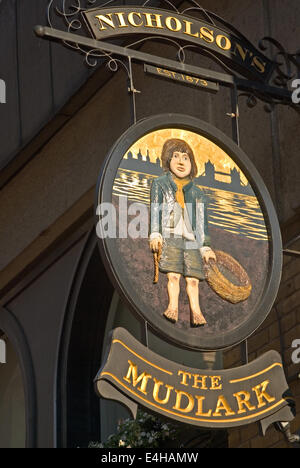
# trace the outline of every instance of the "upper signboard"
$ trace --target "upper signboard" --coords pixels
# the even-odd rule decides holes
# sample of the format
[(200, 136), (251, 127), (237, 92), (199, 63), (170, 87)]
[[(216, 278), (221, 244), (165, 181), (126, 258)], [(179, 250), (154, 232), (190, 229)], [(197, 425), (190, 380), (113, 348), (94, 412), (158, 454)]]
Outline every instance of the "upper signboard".
[(235, 143), (219, 131), (207, 124), (191, 117), (173, 114), (168, 114), (145, 119), (127, 130), (111, 150), (99, 179), (97, 194), (97, 229), (101, 251), (112, 280), (131, 308), (142, 316), (160, 335), (184, 347), (206, 350), (221, 349), (237, 344), (253, 333), (266, 317), (275, 299), (280, 281), (282, 254), (280, 233), (277, 218), (269, 195), (259, 175), (247, 157)]
[(205, 49), (220, 56), (231, 63), (240, 73), (265, 82), (269, 80), (275, 64), (257, 49), (243, 36), (239, 36), (199, 19), (181, 14), (174, 11), (145, 7), (114, 7), (98, 8), (87, 10), (82, 13), (94, 38), (100, 40), (122, 36), (134, 35), (167, 37), (175, 40), (181, 40)]

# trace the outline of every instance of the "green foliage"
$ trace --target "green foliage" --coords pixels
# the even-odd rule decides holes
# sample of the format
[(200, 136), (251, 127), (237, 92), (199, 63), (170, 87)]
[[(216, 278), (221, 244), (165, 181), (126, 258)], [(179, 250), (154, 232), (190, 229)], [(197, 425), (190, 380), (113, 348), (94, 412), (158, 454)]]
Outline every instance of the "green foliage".
[(90, 441), (89, 448), (155, 448), (171, 446), (172, 443), (175, 448), (177, 445), (178, 429), (176, 426), (163, 422), (151, 415), (140, 410), (139, 409), (135, 420), (127, 419), (121, 422), (118, 426), (116, 434), (110, 435), (105, 443), (91, 442)]

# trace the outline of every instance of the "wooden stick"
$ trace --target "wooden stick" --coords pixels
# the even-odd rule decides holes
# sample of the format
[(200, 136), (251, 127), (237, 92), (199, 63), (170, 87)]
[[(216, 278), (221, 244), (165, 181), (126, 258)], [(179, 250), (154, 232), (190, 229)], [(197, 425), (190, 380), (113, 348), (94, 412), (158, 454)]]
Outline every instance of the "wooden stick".
[(156, 284), (158, 283), (159, 275), (159, 263), (161, 256), (161, 247), (159, 246), (158, 252), (154, 252), (153, 254), (154, 260), (154, 276), (153, 283)]

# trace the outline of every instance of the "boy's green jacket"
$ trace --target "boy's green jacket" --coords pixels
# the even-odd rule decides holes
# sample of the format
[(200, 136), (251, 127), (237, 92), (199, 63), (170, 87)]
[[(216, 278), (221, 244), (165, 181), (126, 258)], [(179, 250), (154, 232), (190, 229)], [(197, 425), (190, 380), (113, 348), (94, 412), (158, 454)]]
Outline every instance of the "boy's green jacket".
[[(171, 172), (168, 173), (153, 180), (151, 188), (150, 230), (150, 235), (153, 239), (155, 236), (170, 237), (170, 232), (176, 223), (174, 216), (176, 212), (176, 196), (177, 186), (173, 180)], [(191, 180), (188, 184), (183, 187), (185, 206), (185, 211), (199, 248), (206, 246), (210, 246), (210, 239), (208, 231), (207, 201), (203, 191), (196, 186)]]

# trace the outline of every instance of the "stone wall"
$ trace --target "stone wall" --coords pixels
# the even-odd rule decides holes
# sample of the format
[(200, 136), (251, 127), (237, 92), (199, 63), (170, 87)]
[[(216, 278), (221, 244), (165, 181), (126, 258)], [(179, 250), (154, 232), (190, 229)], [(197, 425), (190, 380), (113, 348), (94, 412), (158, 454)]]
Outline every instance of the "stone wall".
[[(285, 374), (296, 403), (297, 416), (291, 425), (293, 431), (299, 431), (300, 427), (300, 364), (292, 363), (292, 354), (294, 350), (291, 345), (293, 341), (300, 338), (300, 257), (284, 255), (284, 261), (282, 279), (276, 302), (268, 317), (260, 327), (248, 340), (248, 357), (250, 362), (270, 350), (276, 350), (281, 354), (284, 366)], [(253, 424), (229, 431), (229, 444), (231, 448), (287, 448), (288, 446), (282, 434), (270, 426), (265, 437), (259, 436), (259, 428), (257, 424)], [(224, 364), (226, 368), (241, 365), (241, 348), (238, 346), (224, 353)], [(290, 235), (289, 231), (297, 231), (299, 222), (295, 220), (284, 233)], [(292, 243), (289, 249), (300, 251), (300, 240)]]

